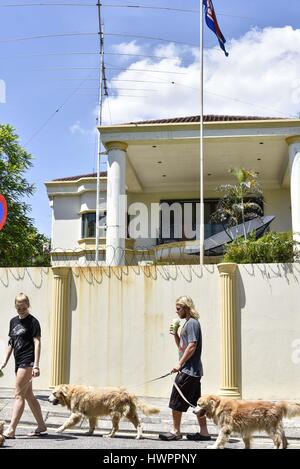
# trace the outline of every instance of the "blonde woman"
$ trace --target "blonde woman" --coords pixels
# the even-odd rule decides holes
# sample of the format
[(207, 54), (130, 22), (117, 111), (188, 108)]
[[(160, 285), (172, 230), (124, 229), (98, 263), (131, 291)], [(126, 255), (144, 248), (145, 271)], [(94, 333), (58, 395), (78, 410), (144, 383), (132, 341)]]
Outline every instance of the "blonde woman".
[[(191, 404), (196, 406), (198, 400), (201, 395), (201, 379), (203, 372), (201, 359), (202, 345), (202, 336), (200, 324), (198, 320), (199, 315), (195, 308), (193, 301), (189, 296), (182, 296), (176, 300), (176, 312), (180, 320), (185, 319), (180, 335), (173, 328), (172, 324), (170, 328), (170, 332), (174, 337), (175, 343), (179, 352), (179, 360), (172, 370), (173, 373), (177, 373), (175, 381), (184, 396)], [(173, 428), (169, 433), (160, 434), (159, 438), (166, 441), (180, 440), (182, 437), (180, 429), (182, 416), (182, 413), (188, 411), (189, 405), (182, 397), (173, 385), (169, 406), (172, 410)], [(200, 432), (193, 434), (187, 434), (187, 439), (197, 441), (206, 441), (211, 439), (207, 429), (206, 417), (197, 417), (200, 428)]]
[(6, 366), (11, 355), (14, 351), (16, 380), (16, 387), (15, 400), (10, 424), (4, 435), (6, 439), (14, 439), (17, 426), (23, 413), (26, 400), (37, 422), (37, 429), (28, 435), (31, 436), (43, 436), (47, 434), (47, 429), (44, 421), (39, 403), (33, 393), (32, 386), (32, 378), (40, 376), (39, 362), (40, 358), (41, 336), (41, 330), (39, 322), (36, 318), (31, 315), (29, 311), (30, 303), (28, 296), (22, 293), (15, 298), (15, 307), (18, 315), (11, 319), (9, 330), (9, 342), (5, 359), (0, 369)]

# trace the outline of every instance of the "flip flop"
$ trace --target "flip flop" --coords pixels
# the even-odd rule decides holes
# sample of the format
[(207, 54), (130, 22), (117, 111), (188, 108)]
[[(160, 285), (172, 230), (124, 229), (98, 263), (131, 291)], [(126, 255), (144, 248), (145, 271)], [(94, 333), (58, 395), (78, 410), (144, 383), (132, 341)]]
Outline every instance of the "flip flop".
[(166, 433), (160, 434), (159, 435), (159, 439), (165, 441), (177, 441), (181, 439), (182, 439), (182, 434), (178, 435), (171, 432)]
[(209, 441), (211, 440), (211, 436), (209, 435), (203, 435), (198, 432), (199, 433), (191, 434), (187, 434), (186, 436), (188, 440), (195, 441)]
[(36, 430), (34, 431), (33, 431), (28, 434), (27, 433), (27, 437), (43, 437), (48, 435), (47, 429), (46, 431), (40, 431)]
[(15, 439), (17, 438), (13, 435), (6, 434), (4, 431), (3, 435), (5, 439)]

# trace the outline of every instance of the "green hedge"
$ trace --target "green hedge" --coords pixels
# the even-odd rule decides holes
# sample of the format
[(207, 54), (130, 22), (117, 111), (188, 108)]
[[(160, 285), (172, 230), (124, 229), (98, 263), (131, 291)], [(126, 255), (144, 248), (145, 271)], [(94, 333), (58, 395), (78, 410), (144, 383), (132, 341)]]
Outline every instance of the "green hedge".
[(295, 253), (296, 242), (293, 240), (292, 233), (288, 232), (284, 233), (270, 232), (256, 240), (254, 233), (249, 236), (247, 240), (243, 238), (239, 238), (226, 246), (226, 251), (224, 257), (224, 262), (234, 262), (239, 264), (258, 263), (290, 263), (300, 259)]

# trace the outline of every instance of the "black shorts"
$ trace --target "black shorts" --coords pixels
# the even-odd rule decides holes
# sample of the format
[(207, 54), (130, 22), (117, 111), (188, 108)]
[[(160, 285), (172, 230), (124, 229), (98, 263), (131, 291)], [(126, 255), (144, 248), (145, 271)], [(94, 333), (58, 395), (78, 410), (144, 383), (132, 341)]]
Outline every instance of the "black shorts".
[(20, 368), (26, 369), (27, 368), (32, 368), (34, 366), (34, 362), (27, 363), (25, 362), (21, 362), (19, 363), (15, 363), (15, 373), (17, 373), (17, 370)]
[[(182, 372), (179, 372), (176, 377), (175, 381), (184, 396), (191, 404), (195, 406), (197, 405), (197, 401), (201, 395), (201, 378), (192, 376)], [(172, 410), (174, 410), (182, 412), (186, 412), (190, 406), (187, 402), (186, 403), (173, 385), (172, 393), (170, 397), (169, 406)]]

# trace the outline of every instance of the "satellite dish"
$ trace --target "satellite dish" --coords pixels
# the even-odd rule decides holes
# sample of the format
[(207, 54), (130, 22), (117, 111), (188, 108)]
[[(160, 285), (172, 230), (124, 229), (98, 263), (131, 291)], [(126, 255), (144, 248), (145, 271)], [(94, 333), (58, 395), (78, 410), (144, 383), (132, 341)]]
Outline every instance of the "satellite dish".
[[(258, 238), (263, 235), (269, 226), (271, 222), (275, 219), (275, 216), (265, 216), (261, 217), (257, 217), (242, 224), (229, 228), (218, 233), (204, 240), (204, 254), (207, 256), (218, 256), (223, 255), (225, 245), (231, 242), (236, 238), (244, 236), (244, 231), (247, 235), (254, 231), (255, 231), (257, 239)], [(186, 247), (185, 250), (186, 253), (192, 255), (199, 255), (200, 250), (199, 243), (199, 239), (194, 244)]]

